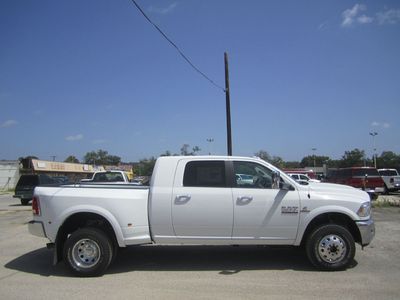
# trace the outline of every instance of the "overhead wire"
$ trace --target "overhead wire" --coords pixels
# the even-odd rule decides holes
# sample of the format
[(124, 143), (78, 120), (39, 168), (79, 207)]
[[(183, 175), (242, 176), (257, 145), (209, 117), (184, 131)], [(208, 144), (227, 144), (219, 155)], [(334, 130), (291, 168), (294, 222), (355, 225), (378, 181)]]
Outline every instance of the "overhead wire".
[(173, 46), (187, 63), (198, 73), (202, 76), (208, 81), (216, 87), (224, 92), (226, 92), (226, 90), (211, 79), (197, 67), (191, 62), (191, 61), (175, 43), (159, 28), (159, 26), (154, 23), (146, 14), (143, 10), (138, 4), (135, 0), (131, 0), (132, 2), (136, 7), (149, 23), (153, 25), (160, 34)]

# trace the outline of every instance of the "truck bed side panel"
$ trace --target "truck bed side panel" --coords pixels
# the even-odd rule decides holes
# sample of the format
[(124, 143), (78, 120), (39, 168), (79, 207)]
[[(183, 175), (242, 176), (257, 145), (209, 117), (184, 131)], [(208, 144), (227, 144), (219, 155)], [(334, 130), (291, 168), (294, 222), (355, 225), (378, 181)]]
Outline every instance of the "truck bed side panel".
[(40, 198), (40, 203), (44, 220), (40, 217), (35, 217), (35, 219), (44, 223), (47, 237), (53, 242), (56, 237), (58, 228), (64, 223), (67, 218), (74, 214), (82, 212), (87, 212), (99, 214), (108, 220), (113, 227), (116, 234), (119, 245), (122, 246), (133, 244), (141, 244), (151, 242), (149, 228), (148, 217), (148, 189), (137, 188), (111, 187), (72, 187), (52, 188), (48, 187), (38, 188), (35, 192)]

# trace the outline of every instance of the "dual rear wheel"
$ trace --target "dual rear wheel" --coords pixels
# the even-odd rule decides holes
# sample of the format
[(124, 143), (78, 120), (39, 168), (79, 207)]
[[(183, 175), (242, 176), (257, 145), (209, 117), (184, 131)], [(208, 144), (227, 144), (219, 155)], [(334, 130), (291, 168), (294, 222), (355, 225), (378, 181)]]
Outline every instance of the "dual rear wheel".
[(115, 254), (115, 248), (109, 236), (103, 231), (97, 228), (91, 227), (79, 229), (72, 233), (66, 241), (64, 245), (63, 254), (63, 259), (70, 271), (79, 276), (99, 276), (103, 274), (110, 264)]

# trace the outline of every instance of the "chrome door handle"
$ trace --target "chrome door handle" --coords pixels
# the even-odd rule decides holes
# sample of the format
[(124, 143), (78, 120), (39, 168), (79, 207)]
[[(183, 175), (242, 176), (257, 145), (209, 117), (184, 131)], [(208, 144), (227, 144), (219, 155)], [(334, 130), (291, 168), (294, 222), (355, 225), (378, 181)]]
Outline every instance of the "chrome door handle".
[(239, 205), (245, 205), (249, 203), (253, 200), (253, 197), (251, 196), (239, 196), (237, 199), (236, 204)]
[(191, 196), (189, 195), (177, 195), (175, 198), (175, 204), (179, 205), (187, 203), (189, 200), (190, 202)]

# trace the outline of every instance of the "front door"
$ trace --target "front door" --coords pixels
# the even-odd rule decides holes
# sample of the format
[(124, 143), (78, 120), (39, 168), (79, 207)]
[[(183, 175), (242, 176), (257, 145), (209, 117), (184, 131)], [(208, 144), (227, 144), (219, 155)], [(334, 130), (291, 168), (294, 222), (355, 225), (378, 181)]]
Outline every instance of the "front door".
[(259, 163), (243, 161), (235, 161), (233, 166), (235, 178), (233, 185), (234, 217), (233, 240), (243, 241), (266, 244), (291, 244), (296, 238), (299, 219), (299, 196), (297, 190), (284, 190), (279, 188), (279, 182), (273, 180), (276, 173), (271, 170), (267, 167)]

